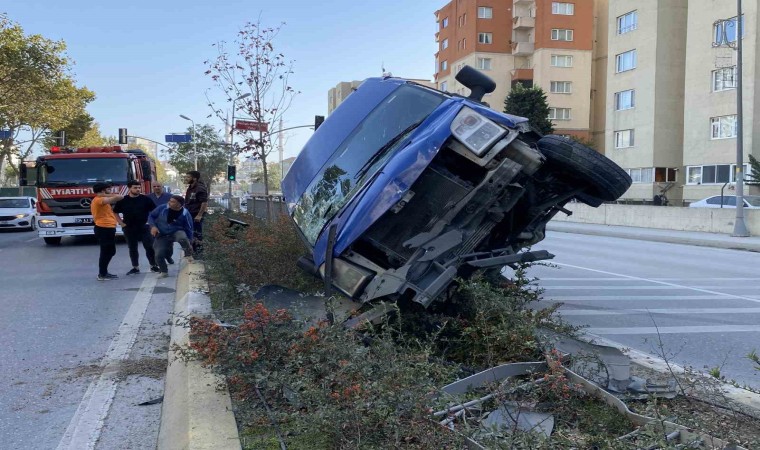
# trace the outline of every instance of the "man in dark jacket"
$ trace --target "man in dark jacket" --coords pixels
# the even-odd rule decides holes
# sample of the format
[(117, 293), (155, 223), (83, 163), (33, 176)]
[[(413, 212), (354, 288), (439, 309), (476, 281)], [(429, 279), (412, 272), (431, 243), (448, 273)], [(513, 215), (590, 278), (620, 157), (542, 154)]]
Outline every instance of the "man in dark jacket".
[(153, 241), (147, 221), (149, 213), (156, 207), (155, 203), (147, 196), (141, 194), (141, 184), (137, 181), (131, 181), (127, 183), (129, 194), (113, 206), (114, 215), (121, 226), (126, 240), (132, 265), (132, 269), (128, 271), (126, 275), (140, 274), (139, 263), (138, 243), (142, 242), (150, 267), (150, 271), (158, 273), (160, 268), (156, 265)]
[(194, 170), (186, 173), (184, 181), (188, 186), (185, 198), (186, 201), (185, 206), (193, 218), (194, 222), (194, 235), (188, 237), (191, 237), (196, 254), (201, 251), (201, 242), (203, 238), (203, 218), (207, 209), (208, 203), (208, 191), (206, 185), (202, 182), (200, 172)]
[(156, 259), (160, 272), (159, 277), (163, 278), (168, 276), (168, 270), (166, 258), (174, 242), (179, 242), (190, 261), (193, 253), (189, 238), (193, 233), (193, 219), (189, 212), (183, 206), (185, 202), (182, 196), (173, 195), (166, 205), (159, 206), (150, 213), (148, 220), (154, 240), (154, 247), (156, 255)]

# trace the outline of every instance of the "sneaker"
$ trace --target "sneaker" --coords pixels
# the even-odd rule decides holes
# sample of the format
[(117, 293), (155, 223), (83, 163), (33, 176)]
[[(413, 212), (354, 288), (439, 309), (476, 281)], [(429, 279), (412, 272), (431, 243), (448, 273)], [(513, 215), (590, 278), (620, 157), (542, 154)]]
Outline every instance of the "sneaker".
[(108, 273), (104, 276), (107, 278), (112, 280), (120, 278), (117, 275), (109, 273)]
[(126, 273), (127, 276), (137, 274), (141, 273), (140, 272), (139, 268), (133, 268)]
[(159, 267), (154, 265), (155, 266), (151, 266), (150, 271), (154, 273), (160, 273), (160, 271)]
[(168, 272), (160, 272), (158, 276), (158, 278), (167, 278), (168, 276)]
[(173, 259), (174, 258), (168, 257), (167, 256), (166, 261), (167, 263), (171, 265), (175, 263)]

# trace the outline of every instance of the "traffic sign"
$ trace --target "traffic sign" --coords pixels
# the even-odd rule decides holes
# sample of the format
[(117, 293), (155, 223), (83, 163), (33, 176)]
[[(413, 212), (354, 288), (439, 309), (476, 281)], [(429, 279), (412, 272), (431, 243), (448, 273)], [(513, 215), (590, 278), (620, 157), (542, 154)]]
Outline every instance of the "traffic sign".
[(192, 134), (170, 134), (165, 136), (165, 142), (170, 143), (187, 143), (192, 142)]
[(268, 132), (268, 123), (249, 120), (241, 120), (239, 119), (235, 121), (235, 129), (239, 130), (248, 131), (253, 131)]
[(11, 130), (0, 130), (0, 139), (7, 139), (11, 138)]

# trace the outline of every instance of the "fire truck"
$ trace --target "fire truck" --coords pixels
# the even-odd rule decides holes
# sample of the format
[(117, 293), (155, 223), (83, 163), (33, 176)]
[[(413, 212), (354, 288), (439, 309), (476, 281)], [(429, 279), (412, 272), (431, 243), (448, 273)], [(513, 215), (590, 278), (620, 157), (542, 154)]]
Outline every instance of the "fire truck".
[[(142, 150), (124, 150), (119, 146), (72, 148), (52, 147), (51, 153), (37, 158), (35, 162), (26, 162), (21, 165), (20, 185), (35, 185), (37, 189), (37, 226), (39, 235), (49, 245), (59, 245), (63, 236), (94, 235), (94, 230), (90, 206), (95, 195), (91, 187), (98, 182), (112, 183), (111, 193), (127, 195), (127, 182), (135, 180), (141, 183), (144, 192), (150, 192), (151, 181), (156, 179), (156, 163)], [(121, 229), (117, 227), (117, 234), (121, 234)]]

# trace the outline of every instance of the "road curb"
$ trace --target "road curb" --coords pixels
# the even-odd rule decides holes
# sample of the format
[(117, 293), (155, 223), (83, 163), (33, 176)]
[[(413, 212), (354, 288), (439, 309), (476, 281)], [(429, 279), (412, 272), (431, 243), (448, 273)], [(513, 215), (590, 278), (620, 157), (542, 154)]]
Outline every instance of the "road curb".
[(637, 229), (630, 227), (618, 227), (609, 225), (589, 224), (564, 221), (550, 221), (545, 228), (549, 231), (589, 235), (615, 237), (619, 238), (672, 243), (706, 247), (760, 252), (760, 241), (756, 238), (738, 238), (710, 233), (701, 233), (698, 237), (689, 232), (679, 232), (684, 234), (679, 236), (678, 231), (643, 228)]
[(203, 277), (204, 267), (200, 261), (183, 265), (178, 275), (173, 322), (171, 332), (169, 358), (157, 448), (163, 450), (183, 449), (198, 450), (240, 450), (241, 445), (230, 397), (227, 389), (218, 389), (226, 383), (223, 378), (208, 368), (204, 368), (199, 361), (182, 362), (173, 349), (177, 346), (186, 346), (189, 341), (189, 329), (182, 324), (188, 317), (208, 317), (212, 314), (210, 298), (205, 294), (208, 290)]

